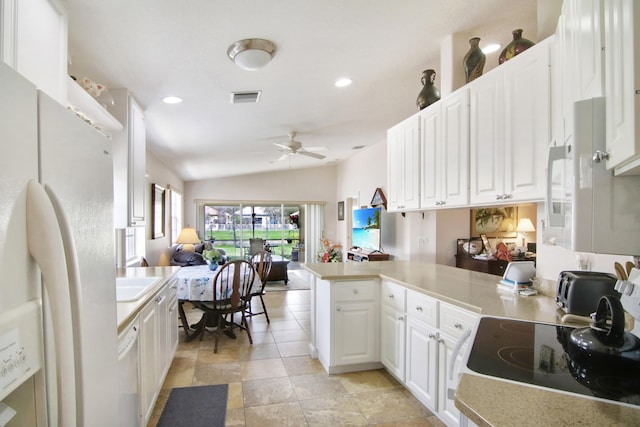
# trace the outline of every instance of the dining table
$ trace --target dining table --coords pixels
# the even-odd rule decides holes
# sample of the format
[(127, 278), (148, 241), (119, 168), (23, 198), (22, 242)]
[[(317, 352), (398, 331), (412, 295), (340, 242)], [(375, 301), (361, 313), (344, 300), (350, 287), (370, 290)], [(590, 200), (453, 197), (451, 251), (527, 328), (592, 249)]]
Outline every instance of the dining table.
[[(181, 268), (176, 275), (177, 283), (177, 292), (179, 317), (183, 328), (185, 332), (186, 340), (191, 341), (202, 333), (207, 325), (203, 325), (201, 320), (192, 329), (187, 320), (183, 305), (188, 301), (196, 305), (200, 302), (213, 302), (214, 282), (217, 273), (222, 266), (218, 266), (217, 270), (211, 270), (209, 265), (198, 265), (196, 266), (186, 266)], [(216, 287), (216, 300), (220, 301), (229, 298), (229, 295), (225, 295), (221, 294), (221, 288), (226, 288), (226, 286)], [(260, 278), (256, 275), (253, 286), (259, 286)], [(230, 278), (233, 278), (233, 271), (231, 271)]]

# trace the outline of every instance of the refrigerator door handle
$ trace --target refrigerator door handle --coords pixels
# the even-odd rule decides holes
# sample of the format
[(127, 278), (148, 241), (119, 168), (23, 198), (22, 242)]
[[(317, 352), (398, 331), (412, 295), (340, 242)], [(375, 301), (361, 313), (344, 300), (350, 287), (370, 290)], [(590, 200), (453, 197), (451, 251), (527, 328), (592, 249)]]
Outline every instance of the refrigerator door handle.
[[(54, 402), (49, 401), (49, 421), (57, 420), (58, 425), (77, 425), (75, 352), (74, 347), (74, 332), (72, 324), (72, 312), (66, 256), (61, 233), (55, 210), (50, 199), (42, 186), (35, 179), (28, 182), (27, 195), (27, 240), (29, 251), (41, 269), (45, 291), (51, 304), (56, 309), (50, 310), (53, 324), (56, 370), (56, 392), (57, 406)], [(48, 385), (49, 391), (54, 390)], [(49, 374), (47, 380), (52, 378)]]

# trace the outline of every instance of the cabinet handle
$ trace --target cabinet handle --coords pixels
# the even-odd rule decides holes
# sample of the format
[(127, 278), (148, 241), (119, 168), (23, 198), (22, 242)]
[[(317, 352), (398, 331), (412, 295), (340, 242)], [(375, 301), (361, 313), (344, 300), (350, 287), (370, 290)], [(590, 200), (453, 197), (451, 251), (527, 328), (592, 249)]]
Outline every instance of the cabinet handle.
[(416, 310), (419, 311), (423, 311), (423, 308), (420, 306), (416, 306)]
[(156, 303), (159, 304), (167, 297), (165, 296), (160, 296), (156, 298)]
[(457, 322), (455, 323), (454, 324), (454, 328), (458, 329), (462, 329), (463, 327), (463, 325), (461, 323)]
[(431, 331), (428, 335), (429, 338), (434, 339), (438, 339), (438, 337), (436, 333), (432, 333)]
[(359, 294), (359, 290), (357, 289), (353, 289), (353, 293), (356, 295)]
[(391, 293), (387, 296), (392, 299), (394, 298), (394, 294)]
[(336, 307), (336, 311), (341, 311), (341, 306), (337, 306), (339, 307)]
[(404, 317), (402, 316), (398, 316), (397, 320), (403, 321), (404, 319)]

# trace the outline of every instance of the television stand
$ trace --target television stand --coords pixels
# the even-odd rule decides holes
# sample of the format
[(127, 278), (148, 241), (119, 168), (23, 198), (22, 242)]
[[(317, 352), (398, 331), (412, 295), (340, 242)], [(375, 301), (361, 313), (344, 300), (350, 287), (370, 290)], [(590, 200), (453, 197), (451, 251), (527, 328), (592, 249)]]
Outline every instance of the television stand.
[(366, 249), (351, 249), (347, 251), (347, 259), (350, 261), (358, 262), (381, 261), (385, 261), (389, 260), (389, 255), (378, 251)]

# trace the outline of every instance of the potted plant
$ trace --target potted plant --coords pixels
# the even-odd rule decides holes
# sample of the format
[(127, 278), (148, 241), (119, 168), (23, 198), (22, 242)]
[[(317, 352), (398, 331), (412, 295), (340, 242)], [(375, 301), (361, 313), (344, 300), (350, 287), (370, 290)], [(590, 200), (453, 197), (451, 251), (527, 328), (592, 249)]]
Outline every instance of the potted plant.
[(222, 253), (217, 249), (214, 248), (210, 249), (204, 250), (202, 255), (205, 260), (209, 263), (209, 266), (211, 270), (216, 270), (219, 263), (222, 259)]

